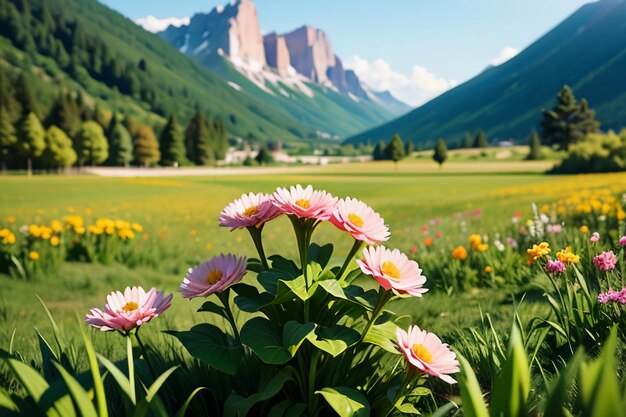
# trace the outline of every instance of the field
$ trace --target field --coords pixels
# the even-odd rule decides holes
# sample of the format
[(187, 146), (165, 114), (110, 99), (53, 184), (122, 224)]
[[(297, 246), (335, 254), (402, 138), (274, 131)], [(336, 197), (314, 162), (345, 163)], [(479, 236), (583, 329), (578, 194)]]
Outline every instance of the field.
[[(203, 177), (115, 178), (88, 176), (60, 177), (54, 176), (0, 177), (0, 226), (18, 230), (22, 225), (45, 224), (68, 215), (84, 217), (86, 224), (99, 218), (121, 219), (141, 224), (143, 228), (129, 245), (135, 257), (128, 263), (66, 262), (53, 272), (27, 280), (0, 274), (0, 347), (7, 348), (13, 339), (13, 346), (26, 358), (40, 360), (35, 328), (50, 340), (52, 332), (47, 316), (35, 295), (42, 299), (69, 338), (77, 341), (84, 316), (91, 307), (103, 305), (106, 293), (129, 286), (156, 287), (175, 294), (172, 308), (145, 331), (151, 343), (172, 346), (172, 338), (159, 332), (166, 329), (184, 330), (207, 319), (195, 313), (204, 300), (183, 301), (177, 289), (188, 268), (222, 252), (254, 256), (254, 248), (246, 231), (231, 232), (218, 226), (217, 215), (230, 202), (248, 191), (272, 193), (277, 187), (295, 184), (310, 184), (340, 197), (351, 196), (366, 202), (383, 216), (392, 233), (389, 245), (408, 253), (422, 265), (430, 292), (421, 299), (399, 300), (392, 304), (394, 312), (412, 317), (409, 321), (436, 332), (454, 347), (460, 329), (479, 327), (487, 312), (497, 331), (506, 334), (511, 327), (516, 309), (524, 322), (535, 316), (549, 314), (549, 306), (542, 294), (547, 281), (527, 274), (524, 283), (509, 282), (507, 274), (526, 269), (523, 254), (499, 259), (493, 244), (514, 229), (512, 218), (533, 219), (532, 203), (545, 207), (583, 189), (604, 189), (616, 194), (626, 192), (626, 175), (545, 176), (541, 174), (547, 163), (458, 161), (439, 169), (423, 161), (400, 162), (397, 171), (391, 163), (374, 163), (301, 168), (267, 174), (261, 168), (236, 175), (218, 175)], [(490, 243), (489, 251), (467, 259), (474, 279), (493, 279), (493, 285), (469, 285), (464, 289), (448, 287), (446, 273), (466, 274), (449, 266), (456, 262), (450, 255), (452, 248), (467, 244), (468, 236), (476, 233)], [(297, 259), (291, 224), (283, 217), (264, 228), (266, 251)], [(330, 262), (340, 266), (352, 243), (348, 237), (329, 224), (323, 224), (315, 233), (313, 241), (323, 243), (332, 241), (336, 248)], [(115, 336), (93, 333), (96, 349), (115, 359), (124, 358), (124, 347)], [(582, 248), (585, 240), (575, 236), (577, 226), (567, 235)]]

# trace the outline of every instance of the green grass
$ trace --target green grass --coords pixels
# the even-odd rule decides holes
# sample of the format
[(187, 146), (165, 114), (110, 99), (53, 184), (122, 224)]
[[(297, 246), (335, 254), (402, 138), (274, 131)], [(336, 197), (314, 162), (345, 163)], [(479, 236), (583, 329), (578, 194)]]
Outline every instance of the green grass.
[[(48, 331), (47, 319), (35, 296), (39, 294), (59, 321), (63, 322), (69, 333), (77, 335), (76, 324), (92, 306), (101, 306), (110, 291), (132, 285), (153, 286), (175, 293), (187, 268), (219, 252), (232, 252), (254, 256), (253, 247), (245, 231), (230, 232), (217, 226), (217, 216), (225, 205), (245, 192), (272, 192), (276, 187), (300, 183), (327, 190), (335, 195), (358, 197), (380, 212), (390, 226), (392, 237), (388, 245), (406, 251), (421, 240), (420, 229), (436, 216), (446, 219), (456, 212), (480, 209), (483, 215), (470, 226), (488, 233), (509, 222), (513, 211), (530, 212), (530, 202), (550, 201), (577, 184), (568, 177), (546, 176), (517, 169), (514, 162), (509, 173), (487, 170), (484, 163), (475, 163), (473, 172), (460, 173), (448, 168), (426, 170), (422, 161), (408, 161), (400, 164), (396, 173), (390, 163), (378, 163), (306, 168), (278, 175), (241, 175), (210, 177), (118, 179), (82, 176), (70, 177), (41, 176), (0, 178), (0, 227), (6, 226), (7, 216), (17, 217), (17, 225), (49, 221), (72, 212), (83, 215), (90, 209), (93, 217), (120, 218), (139, 222), (145, 226), (146, 240), (140, 235), (134, 243), (139, 251), (153, 251), (154, 264), (133, 268), (117, 265), (67, 263), (56, 274), (32, 281), (21, 281), (0, 275), (0, 346), (7, 347), (13, 329), (17, 329), (16, 345), (28, 353), (35, 346), (34, 327)], [(398, 307), (404, 313), (412, 315), (418, 323), (442, 334), (448, 334), (459, 328), (476, 324), (479, 319), (479, 308), (494, 315), (502, 329), (510, 325), (513, 309), (512, 300), (521, 298), (521, 292), (482, 289), (451, 297), (441, 293), (430, 292), (423, 298)], [(184, 329), (205, 318), (198, 314), (191, 314), (202, 301), (187, 302), (176, 296), (171, 310), (149, 327), (152, 333), (165, 328)], [(291, 224), (282, 217), (268, 225), (264, 233), (268, 252), (295, 257), (296, 253)], [(329, 224), (324, 224), (316, 232), (313, 240), (322, 243), (333, 241), (336, 247), (333, 261), (339, 263), (351, 245), (350, 239)], [(623, 176), (585, 176), (588, 182), (600, 183), (623, 181)], [(466, 241), (466, 231), (449, 229), (443, 239)], [(528, 314), (544, 307), (539, 301), (528, 301), (523, 307)], [(111, 344), (111, 338), (98, 336), (100, 343)], [(534, 164), (526, 164), (526, 170), (533, 170)]]

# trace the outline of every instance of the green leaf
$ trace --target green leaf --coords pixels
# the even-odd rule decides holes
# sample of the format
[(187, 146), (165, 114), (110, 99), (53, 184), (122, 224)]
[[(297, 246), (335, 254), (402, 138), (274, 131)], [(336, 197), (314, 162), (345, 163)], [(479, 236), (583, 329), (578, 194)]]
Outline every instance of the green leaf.
[(289, 381), (293, 381), (292, 374), (293, 370), (290, 366), (282, 369), (268, 381), (268, 383), (261, 387), (258, 392), (246, 398), (236, 394), (234, 394), (228, 397), (224, 406), (224, 411), (223, 415), (227, 417), (242, 417), (247, 415), (250, 410), (257, 402), (269, 400), (280, 392), (285, 384)]
[(557, 379), (550, 389), (543, 415), (553, 417), (565, 417), (571, 415), (563, 406), (568, 403), (571, 391), (580, 368), (584, 355), (583, 350), (579, 349), (571, 361), (570, 361), (565, 369), (561, 371)]
[(36, 331), (38, 338), (40, 351), (42, 358), (42, 369), (44, 377), (47, 381), (52, 381), (56, 380), (59, 376), (54, 367), (53, 362), (59, 360), (57, 355), (52, 348), (45, 338), (41, 335), (39, 331)]
[(132, 401), (133, 397), (129, 379), (123, 372), (110, 361), (106, 358), (100, 354), (96, 354), (99, 361), (108, 371), (113, 377), (122, 391), (124, 392), (128, 399)]
[(246, 269), (249, 271), (257, 273), (257, 274), (265, 270), (265, 268), (259, 259), (253, 258), (248, 258), (247, 263)]
[(222, 317), (227, 318), (227, 316), (223, 306), (221, 306), (212, 301), (208, 300), (203, 303), (201, 307), (196, 311), (201, 312), (208, 312), (216, 314)]
[(19, 411), (18, 407), (7, 392), (2, 388), (0, 386), (0, 408), (3, 409), (17, 412), (18, 411)]
[(355, 330), (345, 326), (337, 325), (329, 327), (318, 327), (314, 334), (309, 334), (308, 339), (311, 344), (335, 357), (347, 349), (347, 347), (357, 342), (361, 335)]
[(255, 317), (246, 322), (241, 330), (241, 342), (247, 346), (266, 364), (283, 364), (290, 360), (292, 356), (287, 348), (283, 347), (281, 330), (275, 325), (267, 319), (260, 317)]
[(459, 409), (458, 405), (451, 401), (446, 404), (442, 406), (433, 413), (430, 417), (444, 417), (448, 416), (451, 412), (456, 411)]
[(341, 387), (325, 388), (315, 392), (321, 394), (337, 414), (341, 417), (365, 417), (370, 415), (370, 406), (368, 400), (362, 393), (351, 388), (339, 386)]
[(263, 306), (271, 302), (274, 298), (271, 293), (263, 292), (261, 294), (257, 288), (250, 285), (240, 283), (232, 287), (233, 290), (237, 295), (234, 300), (235, 303), (240, 310), (251, 313), (259, 311)]
[(312, 243), (309, 247), (308, 258), (309, 262), (313, 261), (319, 264), (322, 270), (326, 268), (331, 257), (333, 252), (333, 245), (329, 243), (323, 246), (319, 246), (317, 243)]
[(401, 354), (393, 342), (396, 338), (396, 331), (398, 327), (395, 323), (391, 321), (384, 322), (386, 323), (371, 326), (368, 332), (363, 339), (363, 343), (369, 343), (380, 347), (388, 352), (395, 354)]
[(175, 366), (166, 371), (160, 375), (148, 389), (145, 396), (138, 404), (133, 414), (133, 417), (145, 417), (148, 411), (153, 400), (162, 386), (173, 372), (179, 367)]
[(467, 417), (489, 417), (489, 413), (484, 402), (480, 386), (469, 362), (461, 355), (457, 353), (457, 357), (459, 361), (461, 374), (458, 377), (458, 381), (461, 395), (463, 415)]
[(494, 383), (491, 400), (490, 408), (492, 415), (497, 415), (516, 417), (526, 417), (528, 414), (528, 406), (527, 401), (530, 388), (530, 374), (529, 367), (519, 331), (515, 325), (512, 330), (507, 360), (504, 363), (502, 371)]
[(97, 414), (101, 417), (107, 417), (108, 413), (105, 390), (97, 359), (96, 353), (90, 338), (85, 333), (81, 328), (81, 333), (85, 347), (89, 364), (90, 372), (92, 377), (97, 410)]
[(25, 389), (29, 397), (31, 397), (37, 404), (45, 391), (48, 389), (49, 385), (41, 375), (34, 369), (20, 361), (12, 358), (9, 358), (5, 361), (15, 377)]
[(208, 388), (204, 387), (198, 387), (189, 395), (184, 403), (178, 411), (175, 416), (176, 417), (184, 417), (191, 402), (196, 395), (198, 393), (203, 390), (208, 390)]
[(421, 413), (415, 408), (415, 406), (411, 403), (407, 402), (399, 405), (396, 405), (395, 408), (399, 411), (404, 414), (412, 414), (417, 415)]
[(326, 280), (318, 281), (318, 285), (322, 288), (329, 294), (338, 299), (342, 299), (346, 300), (348, 299), (343, 289), (337, 280), (331, 279)]
[(314, 291), (307, 291), (306, 284), (303, 274), (289, 280), (279, 280), (276, 298), (271, 304), (280, 304), (286, 300), (292, 299), (292, 293), (294, 294), (303, 301), (305, 301), (310, 298)]
[(378, 298), (378, 291), (374, 289), (365, 292), (363, 288), (359, 286), (355, 285), (351, 285), (345, 288), (344, 287), (344, 292), (349, 300), (359, 305), (364, 307), (369, 310), (373, 310), (377, 304)]
[(293, 357), (303, 342), (309, 335), (313, 333), (316, 327), (314, 323), (308, 323), (302, 324), (293, 320), (288, 322), (287, 322), (283, 328), (282, 344), (290, 354)]
[(194, 357), (204, 362), (210, 366), (222, 372), (232, 375), (236, 372), (243, 358), (244, 354), (243, 347), (236, 342), (233, 338), (214, 325), (206, 323), (194, 326), (188, 331), (179, 332), (177, 331), (166, 331), (165, 333), (175, 336), (189, 352)]
[(86, 391), (77, 380), (73, 377), (61, 366), (55, 362), (54, 365), (64, 381), (77, 408), (82, 417), (98, 417), (98, 414)]

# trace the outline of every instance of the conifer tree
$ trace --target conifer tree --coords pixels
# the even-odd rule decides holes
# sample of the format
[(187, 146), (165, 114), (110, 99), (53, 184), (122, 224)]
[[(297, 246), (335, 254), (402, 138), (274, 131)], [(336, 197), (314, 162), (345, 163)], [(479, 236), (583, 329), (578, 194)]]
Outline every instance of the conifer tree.
[(127, 122), (128, 118), (125, 118), (125, 127), (130, 125), (133, 130), (133, 153), (135, 163), (141, 166), (149, 166), (158, 163), (161, 158), (159, 148), (159, 144), (153, 130), (148, 125), (140, 124), (131, 121)]
[(171, 115), (161, 134), (159, 142), (159, 146), (161, 157), (160, 164), (164, 166), (183, 165), (186, 161), (184, 139), (182, 130), (178, 124), (174, 115)]
[(526, 159), (529, 160), (538, 160), (543, 159), (541, 143), (539, 136), (536, 131), (533, 129), (530, 136), (529, 147), (529, 153)]
[(472, 136), (469, 132), (465, 132), (465, 134), (463, 140), (463, 144), (462, 148), (464, 148), (468, 149), (473, 147), (474, 141), (474, 140)]
[(433, 160), (437, 162), (441, 168), (444, 162), (446, 161), (447, 157), (447, 150), (448, 150), (445, 142), (443, 138), (439, 139), (434, 149), (433, 158)]
[(597, 133), (600, 128), (600, 121), (595, 120), (595, 116), (596, 112), (589, 107), (588, 101), (584, 98), (580, 99), (579, 107), (577, 117), (577, 124), (582, 133), (583, 137), (591, 133)]
[(487, 136), (485, 132), (481, 129), (482, 130), (479, 130), (475, 138), (473, 146), (475, 148), (486, 148), (489, 146)]
[(188, 159), (198, 165), (209, 165), (213, 163), (215, 159), (215, 153), (211, 135), (212, 131), (209, 130), (208, 122), (202, 113), (198, 111), (190, 121), (185, 133), (185, 140), (186, 154)]
[(259, 150), (259, 151), (255, 158), (256, 162), (260, 165), (265, 165), (270, 164), (274, 162), (274, 158), (272, 154), (268, 148), (264, 143)]
[(0, 157), (2, 160), (2, 173), (5, 173), (7, 168), (7, 162), (8, 156), (13, 149), (17, 142), (17, 139), (15, 129), (11, 122), (9, 113), (5, 107), (0, 106)]
[(131, 135), (119, 119), (117, 115), (115, 115), (112, 120), (106, 135), (107, 135), (109, 150), (109, 156), (107, 160), (107, 165), (114, 166), (128, 166), (133, 158), (133, 145)]
[(71, 95), (61, 89), (56, 99), (46, 120), (46, 125), (50, 126), (54, 125), (58, 127), (70, 136), (74, 136), (77, 132), (81, 123), (80, 115), (78, 114), (77, 109), (73, 104)]
[(63, 130), (53, 125), (48, 128), (45, 138), (46, 142), (46, 147), (42, 155), (42, 158), (47, 166), (51, 168), (60, 168), (67, 169), (75, 163), (77, 159), (77, 154), (73, 148), (71, 140)]
[(226, 156), (228, 149), (228, 135), (223, 122), (218, 119), (213, 121), (212, 125), (213, 127), (211, 134), (213, 138), (213, 147), (216, 160), (224, 160)]
[(405, 145), (405, 155), (409, 157), (412, 155), (415, 150), (415, 148), (413, 142), (414, 141), (408, 140)]
[(102, 128), (100, 125), (93, 121), (85, 121), (81, 126), (75, 138), (75, 147), (78, 158), (78, 162), (80, 166), (86, 165), (95, 166), (100, 164), (107, 160), (108, 156), (108, 144)]
[(31, 86), (30, 81), (22, 72), (18, 78), (17, 78), (15, 86), (15, 96), (21, 107), (21, 114), (22, 118), (27, 117), (30, 113), (34, 113), (37, 117), (38, 113), (38, 105), (36, 100), (35, 95)]
[(19, 153), (25, 157), (27, 161), (27, 172), (29, 176), (32, 175), (32, 160), (41, 156), (45, 148), (45, 132), (41, 123), (35, 114), (31, 112), (24, 119), (20, 127), (19, 140), (17, 144)]
[(386, 159), (390, 160), (394, 162), (395, 169), (397, 170), (397, 164), (400, 160), (404, 158), (405, 154), (404, 144), (402, 140), (398, 134), (395, 134), (392, 139), (387, 146), (385, 150)]
[(385, 152), (386, 145), (384, 141), (380, 141), (376, 146), (374, 149), (373, 154), (373, 160), (376, 161), (381, 161), (385, 159), (386, 159)]

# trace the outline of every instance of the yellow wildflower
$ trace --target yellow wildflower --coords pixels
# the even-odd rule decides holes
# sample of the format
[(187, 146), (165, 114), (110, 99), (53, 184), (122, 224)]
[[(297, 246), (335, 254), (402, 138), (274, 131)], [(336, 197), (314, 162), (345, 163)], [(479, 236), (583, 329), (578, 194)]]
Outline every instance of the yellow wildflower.
[(472, 234), (471, 236), (470, 234), (468, 241), (471, 247), (475, 249), (482, 243), (482, 239), (480, 235), (476, 234)]
[(488, 273), (492, 272), (492, 267), (490, 266), (486, 266), (484, 269), (485, 272)]
[(63, 226), (61, 222), (57, 220), (53, 220), (51, 223), (50, 227), (53, 232), (56, 233), (61, 233), (63, 229)]
[(467, 259), (467, 251), (464, 246), (459, 246), (453, 250), (451, 254), (452, 257), (456, 259), (463, 260)]
[(479, 244), (475, 249), (479, 251), (479, 252), (483, 252), (488, 250), (489, 246), (489, 245), (485, 243), (483, 244)]
[(38, 252), (34, 251), (30, 251), (32, 252), (29, 252), (28, 257), (31, 261), (35, 261), (39, 260), (40, 256)]
[(34, 224), (31, 224), (28, 228), (28, 233), (29, 233), (31, 237), (37, 238), (41, 237), (41, 231), (40, 227)]
[(580, 257), (572, 252), (570, 246), (566, 247), (567, 248), (556, 253), (556, 258), (564, 264), (576, 264), (580, 261)]
[(548, 242), (542, 242), (538, 245), (534, 244), (532, 248), (528, 249), (527, 250), (528, 261), (528, 265), (532, 265), (536, 260), (550, 253), (550, 248)]
[(52, 236), (50, 240), (50, 245), (55, 247), (59, 245), (60, 241), (60, 240), (58, 236)]
[(580, 230), (580, 232), (584, 233), (588, 233), (589, 231), (589, 230), (588, 226), (584, 225), (582, 226), (581, 226), (579, 230)]

